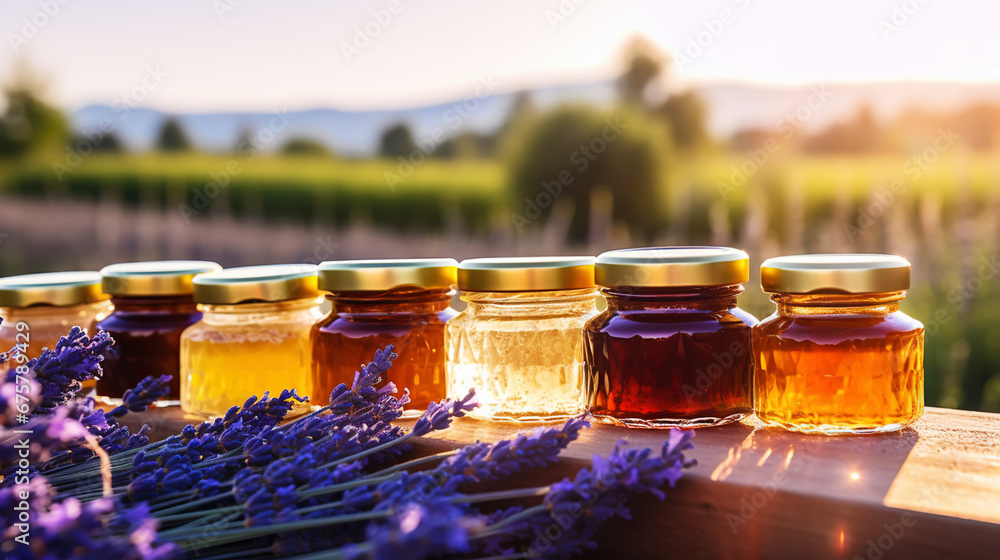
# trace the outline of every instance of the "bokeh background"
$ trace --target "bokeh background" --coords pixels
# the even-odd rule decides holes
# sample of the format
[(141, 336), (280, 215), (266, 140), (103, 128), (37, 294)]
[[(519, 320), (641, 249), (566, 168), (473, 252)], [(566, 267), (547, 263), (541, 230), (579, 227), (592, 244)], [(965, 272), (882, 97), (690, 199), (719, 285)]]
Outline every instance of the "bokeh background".
[[(233, 265), (382, 257), (586, 254), (646, 244), (723, 244), (747, 250), (755, 270), (765, 257), (804, 252), (885, 252), (903, 255), (913, 263), (913, 286), (903, 308), (926, 324), (926, 400), (932, 405), (1000, 412), (1000, 158), (1000, 5), (972, 1), (850, 0), (831, 5), (787, 1), (715, 0), (709, 2), (564, 0), (483, 2), (188, 0), (138, 2), (5, 0), (0, 7), (0, 83), (0, 275), (88, 268), (129, 260), (197, 258)], [(740, 304), (761, 318), (773, 310), (754, 277)]]

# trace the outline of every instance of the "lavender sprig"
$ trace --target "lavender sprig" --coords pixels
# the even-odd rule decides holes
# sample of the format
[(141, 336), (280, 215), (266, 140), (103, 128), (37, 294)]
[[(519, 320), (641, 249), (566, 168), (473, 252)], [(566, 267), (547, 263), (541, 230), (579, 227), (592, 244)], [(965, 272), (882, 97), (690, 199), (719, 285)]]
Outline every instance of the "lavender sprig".
[(42, 401), (34, 412), (38, 414), (50, 414), (59, 406), (69, 402), (82, 388), (82, 382), (93, 379), (100, 379), (103, 374), (100, 364), (104, 359), (114, 342), (106, 331), (100, 331), (92, 338), (88, 338), (81, 327), (73, 327), (67, 335), (60, 338), (54, 349), (45, 349), (39, 357), (31, 360), (26, 364), (34, 373), (34, 378), (42, 385)]
[(561, 428), (540, 427), (529, 433), (518, 434), (513, 440), (503, 440), (494, 444), (479, 443), (467, 446), (460, 451), (456, 455), (445, 460), (436, 470), (451, 476), (462, 476), (474, 482), (490, 480), (512, 475), (522, 470), (547, 466), (557, 461), (559, 452), (578, 438), (581, 430), (590, 426), (589, 422), (582, 416), (569, 419)]
[(371, 524), (367, 533), (368, 542), (360, 545), (350, 545), (344, 548), (342, 557), (348, 560), (418, 560), (432, 556), (467, 553), (472, 550), (471, 537), (485, 528), (485, 517), (477, 515), (468, 515), (466, 511), (446, 500), (441, 499), (422, 504), (407, 504), (382, 523)]
[(170, 393), (169, 383), (174, 377), (170, 375), (162, 375), (157, 378), (149, 376), (140, 381), (136, 387), (125, 391), (122, 398), (123, 404), (107, 413), (108, 416), (119, 417), (124, 415), (128, 412), (143, 412), (156, 401)]
[[(534, 535), (530, 548), (521, 551), (538, 558), (567, 558), (596, 547), (594, 537), (600, 524), (616, 516), (631, 519), (625, 503), (629, 494), (650, 493), (662, 500), (666, 496), (660, 488), (666, 482), (672, 487), (681, 477), (683, 469), (694, 465), (696, 461), (686, 459), (683, 452), (693, 447), (690, 441), (694, 432), (672, 429), (658, 456), (649, 449), (626, 449), (626, 442), (621, 440), (606, 459), (598, 455), (593, 456), (591, 469), (582, 469), (572, 481), (568, 479), (553, 484), (542, 505), (512, 515), (490, 527), (484, 534), (488, 539), (490, 550), (506, 550), (502, 543)], [(555, 539), (546, 538), (546, 530), (554, 525), (560, 528)], [(514, 523), (520, 523), (520, 530), (512, 530)]]
[(380, 381), (382, 375), (388, 371), (397, 356), (393, 350), (393, 346), (389, 345), (384, 349), (376, 351), (373, 361), (363, 366), (360, 371), (356, 372), (351, 389), (342, 383), (333, 389), (329, 398), (331, 410), (334, 414), (344, 414), (355, 408), (367, 406), (373, 401), (369, 396), (377, 392), (374, 386)]
[(478, 406), (474, 390), (470, 390), (463, 398), (456, 400), (443, 400), (438, 403), (432, 402), (422, 416), (416, 421), (411, 432), (413, 436), (422, 436), (432, 431), (442, 430), (448, 428), (454, 418), (464, 417), (466, 412), (470, 411)]

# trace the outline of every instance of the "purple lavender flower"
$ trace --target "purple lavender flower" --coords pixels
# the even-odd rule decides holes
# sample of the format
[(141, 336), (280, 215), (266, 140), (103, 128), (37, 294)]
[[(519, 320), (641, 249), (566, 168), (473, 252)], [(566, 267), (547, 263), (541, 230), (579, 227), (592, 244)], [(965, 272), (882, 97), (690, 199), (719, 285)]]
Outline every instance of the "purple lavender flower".
[[(33, 380), (30, 375), (21, 379), (19, 388), (16, 370), (12, 369), (7, 371), (3, 382), (0, 386), (0, 426), (11, 429), (18, 426), (18, 417), (25, 408), (30, 411), (35, 408), (40, 401), (41, 395), (41, 385)], [(0, 359), (0, 364), (4, 363)]]
[(40, 357), (29, 361), (26, 365), (34, 372), (34, 379), (42, 385), (42, 400), (33, 414), (51, 414), (55, 408), (68, 402), (81, 390), (83, 381), (100, 378), (103, 374), (100, 364), (115, 341), (104, 331), (99, 331), (91, 340), (80, 327), (73, 327), (67, 336), (61, 338), (54, 349), (44, 349)]
[(472, 410), (478, 406), (474, 390), (470, 390), (464, 398), (457, 400), (443, 400), (438, 403), (432, 402), (426, 411), (416, 422), (413, 427), (412, 432), (415, 436), (422, 436), (432, 431), (447, 429), (454, 418), (465, 416), (465, 412)]
[(346, 507), (355, 510), (367, 508), (380, 509), (392, 509), (406, 503), (425, 503), (444, 497), (452, 497), (457, 495), (457, 487), (463, 481), (462, 477), (450, 476), (442, 471), (431, 471), (412, 473), (402, 472), (396, 477), (378, 484), (374, 488), (369, 486), (352, 489), (344, 493), (343, 500)]
[(397, 390), (394, 384), (388, 383), (380, 389), (376, 389), (375, 385), (381, 381), (382, 376), (392, 365), (392, 361), (397, 358), (392, 345), (388, 345), (385, 349), (376, 351), (373, 361), (364, 366), (356, 374), (350, 389), (344, 384), (340, 384), (332, 391), (329, 399), (331, 412), (336, 415), (350, 415), (357, 410), (369, 407), (386, 395), (394, 394)]
[(108, 413), (109, 416), (119, 417), (129, 412), (140, 412), (144, 411), (157, 400), (169, 394), (170, 390), (169, 383), (174, 376), (168, 375), (162, 375), (158, 378), (148, 376), (138, 383), (137, 387), (126, 390), (122, 398), (123, 404)]
[[(682, 452), (693, 447), (690, 441), (694, 432), (675, 430), (671, 431), (658, 456), (648, 449), (625, 449), (626, 443), (622, 440), (607, 458), (594, 455), (591, 469), (582, 469), (572, 481), (566, 479), (553, 485), (544, 502), (545, 512), (533, 518), (526, 533), (534, 536), (530, 551), (533, 557), (546, 558), (566, 558), (596, 547), (594, 536), (600, 523), (617, 516), (631, 518), (625, 502), (629, 494), (650, 492), (663, 500), (664, 494), (659, 489), (665, 481), (672, 486), (681, 476), (682, 469), (694, 465), (694, 460), (686, 460)], [(552, 526), (557, 526), (556, 536), (549, 537)]]
[[(119, 425), (116, 419), (110, 414), (96, 408), (94, 398), (75, 398), (56, 410), (66, 410), (69, 418), (77, 420), (94, 436), (98, 438), (100, 447), (111, 456), (147, 444), (150, 427), (143, 425), (137, 433), (131, 434), (128, 427)], [(55, 454), (47, 461), (34, 467), (39, 472), (47, 472), (70, 463), (81, 463), (95, 458), (94, 451), (80, 442), (65, 451)]]
[[(10, 549), (5, 548), (6, 558), (25, 560), (37, 558), (103, 560), (114, 558), (133, 560), (168, 560), (180, 557), (180, 550), (173, 544), (157, 543), (156, 520), (150, 517), (148, 507), (141, 506), (127, 512), (121, 511), (117, 522), (108, 522), (110, 515), (118, 506), (112, 500), (100, 499), (85, 504), (71, 497), (59, 502), (52, 502), (47, 483), (43, 477), (37, 477), (27, 484), (0, 488), (0, 509), (5, 518), (2, 542), (11, 544)], [(19, 509), (22, 501), (20, 493), (25, 491), (29, 494), (27, 510)], [(19, 537), (28, 542), (30, 533), (30, 546), (23, 546), (13, 540)], [(27, 523), (19, 516), (22, 511), (28, 516)]]
[(289, 485), (272, 490), (266, 487), (262, 487), (252, 494), (245, 503), (246, 513), (244, 525), (250, 527), (275, 524), (279, 513), (294, 507), (298, 500), (294, 485)]
[[(60, 407), (52, 414), (44, 416), (34, 416), (25, 424), (18, 426), (20, 430), (31, 431), (30, 436), (16, 433), (6, 430), (0, 430), (0, 469), (8, 475), (21, 458), (33, 466), (48, 460), (60, 451), (76, 446), (89, 435), (88, 430), (78, 421), (68, 417), (69, 410)], [(21, 454), (26, 450), (27, 456)]]
[(578, 438), (581, 429), (590, 425), (583, 416), (569, 419), (561, 428), (541, 427), (528, 434), (519, 434), (512, 440), (503, 440), (494, 444), (478, 443), (467, 446), (438, 466), (437, 470), (452, 476), (462, 476), (471, 481), (480, 481), (496, 479), (516, 473), (524, 469), (543, 467), (557, 462), (559, 452)]
[[(184, 491), (194, 488), (205, 476), (204, 472), (193, 468), (190, 457), (183, 454), (174, 454), (169, 457), (163, 466), (150, 470), (146, 470), (134, 478), (128, 485), (128, 495), (133, 501), (148, 500), (165, 494)], [(144, 462), (143, 467), (147, 466)]]
[(371, 524), (366, 534), (368, 541), (363, 545), (349, 545), (343, 549), (347, 560), (369, 559), (376, 560), (416, 560), (434, 556), (442, 556), (471, 552), (470, 537), (481, 531), (485, 524), (484, 517), (467, 515), (463, 509), (444, 500), (435, 500), (424, 504), (408, 504), (402, 507), (385, 522)]

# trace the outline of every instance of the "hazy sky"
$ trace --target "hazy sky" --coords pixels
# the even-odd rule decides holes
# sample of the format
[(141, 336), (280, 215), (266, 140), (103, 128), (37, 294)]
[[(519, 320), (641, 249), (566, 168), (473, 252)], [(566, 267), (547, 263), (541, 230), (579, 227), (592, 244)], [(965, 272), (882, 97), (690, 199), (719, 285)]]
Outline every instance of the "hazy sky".
[[(412, 1), (198, 0), (0, 0), (0, 25), (5, 43), (0, 50), (0, 81), (7, 81), (17, 60), (23, 61), (48, 80), (50, 97), (66, 109), (93, 103), (110, 103), (147, 82), (142, 104), (173, 111), (257, 110), (320, 107), (355, 109), (406, 107), (472, 95), (479, 79), (490, 75), (503, 91), (612, 78), (620, 68), (622, 47), (631, 35), (643, 34), (668, 52), (683, 53), (700, 39), (700, 44), (674, 73), (675, 83), (720, 80), (791, 83), (898, 80), (987, 82), (1000, 80), (1000, 1), (843, 0), (836, 2), (779, 0), (639, 1), (583, 0)], [(41, 7), (46, 1), (61, 6), (51, 17)], [(378, 23), (373, 11), (392, 16), (385, 24)], [(150, 68), (159, 75), (158, 81), (147, 77)]]

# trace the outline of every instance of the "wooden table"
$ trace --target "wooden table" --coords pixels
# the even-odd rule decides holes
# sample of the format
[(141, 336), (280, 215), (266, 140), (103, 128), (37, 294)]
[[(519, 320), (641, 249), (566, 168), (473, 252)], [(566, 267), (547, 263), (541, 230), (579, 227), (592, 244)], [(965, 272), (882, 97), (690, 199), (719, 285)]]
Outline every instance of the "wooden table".
[[(697, 430), (691, 455), (698, 461), (662, 503), (649, 497), (632, 500), (633, 521), (616, 520), (603, 527), (600, 546), (590, 558), (661, 558), (764, 559), (858, 558), (873, 560), (933, 558), (1000, 558), (1000, 415), (931, 408), (914, 427), (895, 434), (835, 437), (805, 436), (764, 427), (751, 421), (725, 427)], [(568, 448), (558, 466), (531, 474), (531, 484), (543, 484), (574, 475), (595, 453), (606, 454), (620, 438), (635, 446), (659, 447), (665, 432), (595, 426)], [(451, 429), (417, 441), (414, 453), (427, 454), (481, 440), (494, 441), (510, 436), (518, 427), (462, 419)], [(143, 415), (131, 415), (130, 423), (146, 422), (154, 428), (154, 438), (176, 432), (189, 421), (174, 411), (155, 409)]]

